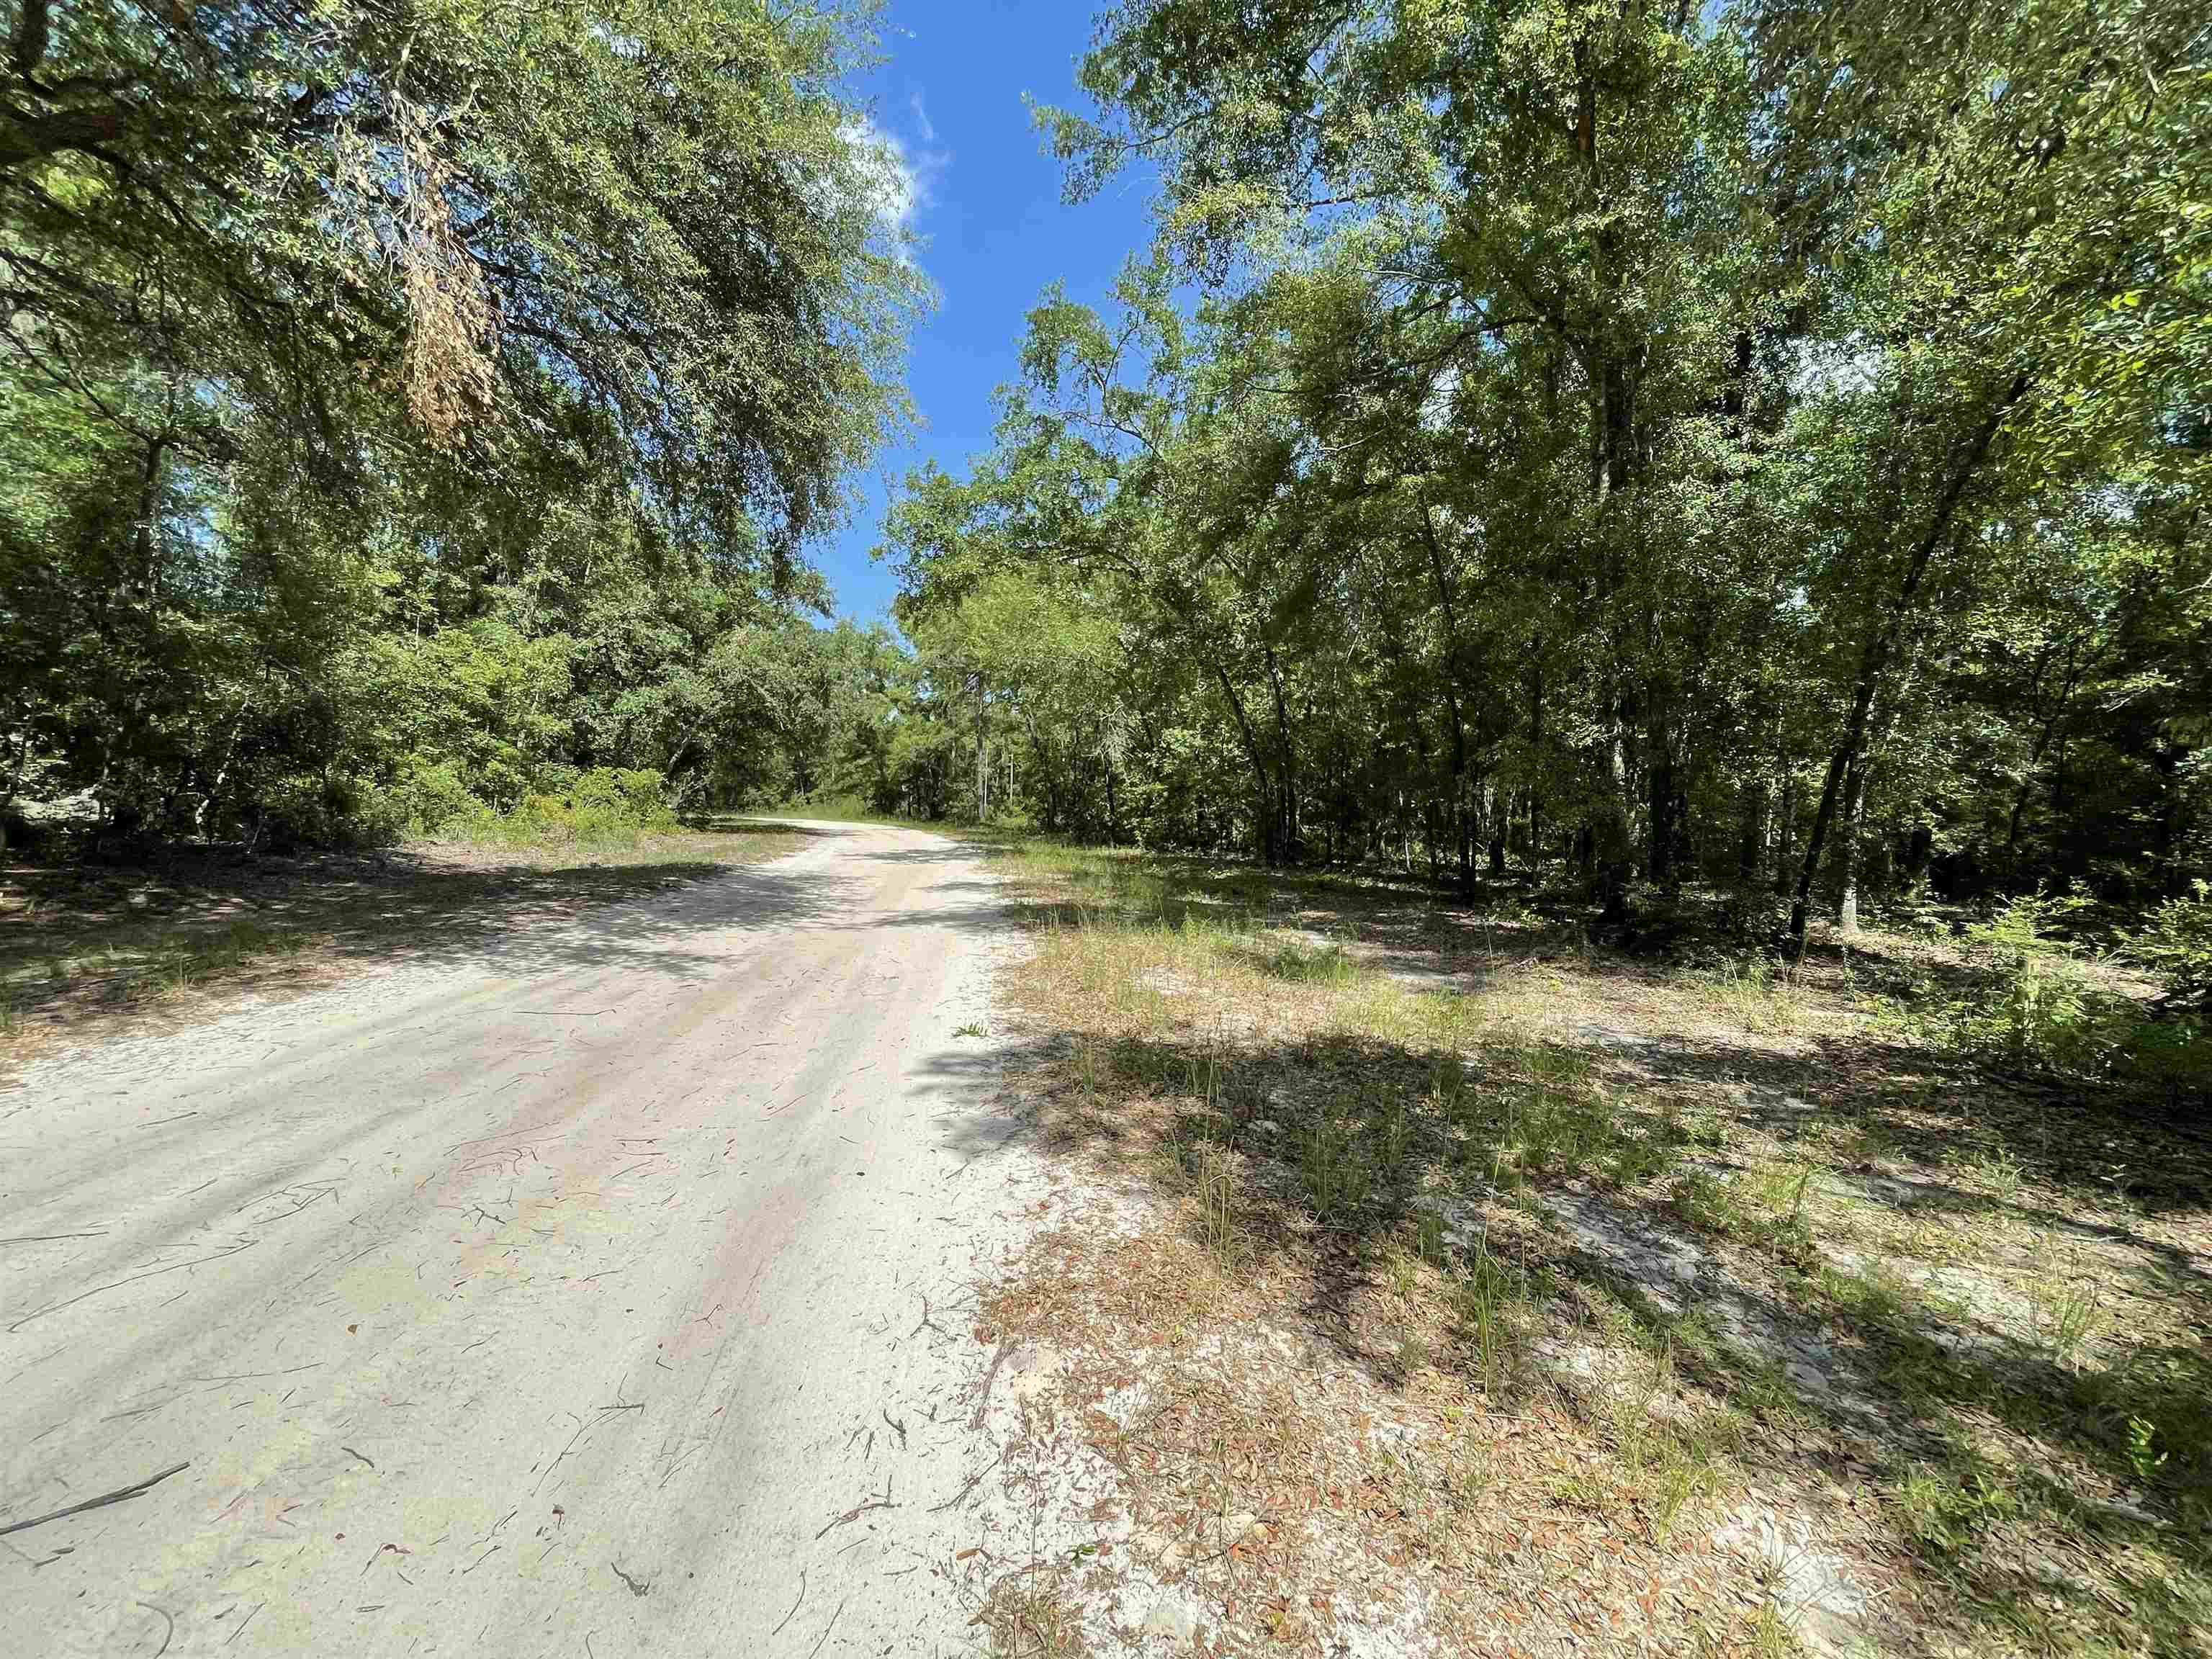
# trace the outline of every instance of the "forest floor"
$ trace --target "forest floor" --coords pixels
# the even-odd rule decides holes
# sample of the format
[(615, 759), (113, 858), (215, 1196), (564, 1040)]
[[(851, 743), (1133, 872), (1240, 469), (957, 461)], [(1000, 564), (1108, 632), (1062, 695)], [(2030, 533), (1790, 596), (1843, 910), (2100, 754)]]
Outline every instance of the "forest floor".
[(164, 1018), (183, 1022), (240, 994), (283, 994), (332, 982), (362, 964), (434, 938), (447, 950), (533, 925), (571, 920), (598, 906), (708, 879), (732, 867), (772, 860), (806, 844), (805, 834), (787, 825), (725, 821), (707, 829), (645, 834), (605, 844), (526, 845), (423, 841), (380, 854), (251, 857), (234, 848), (169, 848), (134, 865), (0, 863), (0, 1072), (62, 1041), (88, 1042)]
[(1042, 1143), (1084, 1170), (982, 1306), (1013, 1389), (1000, 1393), (1012, 1489), (1059, 1520), (1025, 1558), (994, 1560), (986, 1611), (1004, 1653), (1127, 1651), (2200, 1654), (2212, 1650), (2212, 1147), (2206, 1123), (2116, 1098), (1986, 1079), (1918, 1033), (1915, 1002), (1971, 989), (1968, 967), (1940, 940), (1867, 934), (1787, 974), (1717, 949), (1643, 957), (1591, 948), (1575, 917), (1540, 914), (1509, 889), (1474, 908), (1446, 906), (1425, 887), (1029, 845), (995, 860), (1034, 945), (1000, 989), (1014, 1071)]

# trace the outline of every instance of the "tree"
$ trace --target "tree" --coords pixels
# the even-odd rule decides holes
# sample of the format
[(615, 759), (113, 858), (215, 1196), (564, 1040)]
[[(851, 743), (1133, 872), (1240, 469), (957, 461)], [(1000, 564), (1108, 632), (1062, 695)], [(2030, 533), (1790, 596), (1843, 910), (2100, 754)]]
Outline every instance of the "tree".
[[(0, 20), (0, 290), (9, 311), (0, 379), (16, 485), (4, 503), (0, 630), (21, 652), (21, 723), (7, 716), (8, 742), (52, 789), (92, 787), (117, 826), (199, 833), (314, 796), (312, 834), (332, 833), (419, 761), (506, 799), (536, 770), (617, 751), (734, 784), (738, 769), (659, 739), (684, 682), (744, 654), (724, 634), (777, 639), (825, 597), (802, 549), (840, 514), (844, 477), (906, 413), (895, 359), (922, 289), (884, 198), (886, 161), (842, 86), (872, 49), (868, 4), (773, 10), (729, 0), (606, 8), (349, 3), (306, 11), (249, 3), (174, 9), (20, 0)], [(412, 693), (466, 708), (493, 661), (529, 667), (533, 727), (495, 767), (463, 753), (450, 713), (420, 716), (449, 734), (425, 750), (380, 720)]]

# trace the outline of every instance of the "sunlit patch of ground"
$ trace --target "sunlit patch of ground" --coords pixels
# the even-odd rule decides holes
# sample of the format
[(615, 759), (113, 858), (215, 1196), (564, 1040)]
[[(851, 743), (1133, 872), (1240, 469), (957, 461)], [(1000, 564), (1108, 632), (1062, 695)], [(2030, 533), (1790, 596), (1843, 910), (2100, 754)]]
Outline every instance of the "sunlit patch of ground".
[(1026, 1381), (1008, 1461), (1087, 1542), (998, 1568), (983, 1612), (1006, 1651), (1752, 1652), (2188, 1653), (2212, 1640), (2211, 1152), (2201, 1122), (2123, 1096), (1995, 1082), (1906, 1032), (1875, 958), (1826, 957), (1797, 970), (1711, 945), (1634, 957), (1609, 952), (1511, 894), (1472, 911), (1397, 884), (1029, 846), (1001, 855), (1036, 947), (1007, 988), (1040, 1134), (1092, 1178), (988, 1302), (988, 1330)]

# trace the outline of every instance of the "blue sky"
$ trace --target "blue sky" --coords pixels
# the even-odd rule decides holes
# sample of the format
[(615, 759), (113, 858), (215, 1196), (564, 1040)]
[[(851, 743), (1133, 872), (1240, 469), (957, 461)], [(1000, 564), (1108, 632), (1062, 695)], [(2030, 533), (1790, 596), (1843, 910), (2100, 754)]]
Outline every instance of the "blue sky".
[(815, 550), (842, 613), (863, 621), (886, 620), (896, 586), (889, 567), (871, 562), (890, 485), (928, 459), (956, 471), (989, 444), (994, 388), (1016, 378), (1024, 317), (1048, 283), (1064, 280), (1073, 299), (1103, 302), (1127, 254), (1146, 242), (1148, 182), (1133, 173), (1079, 208), (1062, 204), (1060, 166), (1043, 153), (1022, 97), (1061, 106), (1079, 104), (1073, 65), (1090, 38), (1094, 9), (1084, 0), (891, 0), (884, 24), (888, 61), (865, 87), (879, 132), (896, 147), (911, 191), (910, 226), (925, 240), (918, 260), (939, 290), (939, 307), (915, 331), (908, 379), (925, 428), (912, 441), (885, 452), (858, 483), (861, 499), (848, 526)]

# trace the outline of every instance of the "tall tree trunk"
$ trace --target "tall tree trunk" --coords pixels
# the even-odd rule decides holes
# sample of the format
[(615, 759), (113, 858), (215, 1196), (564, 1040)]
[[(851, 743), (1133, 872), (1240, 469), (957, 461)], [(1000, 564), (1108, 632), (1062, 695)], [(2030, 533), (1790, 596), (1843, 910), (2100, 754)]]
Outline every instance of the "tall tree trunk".
[(1800, 810), (1800, 784), (1796, 768), (1790, 768), (1785, 771), (1782, 793), (1782, 807), (1776, 836), (1776, 864), (1775, 887), (1778, 894), (1788, 892), (1790, 869), (1794, 858), (1797, 819)]
[(1655, 885), (1668, 886), (1674, 878), (1676, 780), (1672, 734), (1665, 690), (1655, 685), (1651, 690), (1651, 707), (1647, 723), (1651, 750), (1648, 782), (1648, 842), (1646, 862), (1647, 877)]
[(1277, 836), (1279, 820), (1274, 788), (1258, 741), (1241, 698), (1218, 659), (1210, 664), (1233, 714), (1255, 782), (1258, 819), (1263, 860), (1271, 866), (1282, 861)]
[(1272, 645), (1266, 648), (1266, 658), (1277, 723), (1278, 747), (1278, 822), (1276, 830), (1280, 862), (1295, 857), (1298, 835), (1297, 808), (1292, 738), (1282, 678), (1276, 652)]
[(1119, 836), (1115, 774), (1110, 744), (1101, 745), (1104, 766), (1109, 847), (1118, 847)]
[(1541, 785), (1545, 732), (1544, 677), (1541, 660), (1542, 638), (1539, 635), (1534, 642), (1534, 657), (1531, 671), (1531, 752), (1534, 762), (1528, 789), (1528, 856), (1532, 872), (1540, 880), (1542, 866), (1543, 804)]
[[(2075, 645), (2069, 641), (2066, 669), (2060, 692), (2043, 721), (2016, 790), (2008, 817), (2006, 856), (2008, 875), (2014, 870), (2026, 809), (2036, 774), (2057, 729), (2074, 690)], [(2039, 658), (2031, 682), (2032, 696), (2040, 692), (2050, 647)], [(2053, 808), (2055, 816), (2058, 799), (2054, 789)]]
[(1923, 820), (1915, 823), (1908, 840), (1901, 872), (1906, 892), (1916, 892), (1924, 884), (1934, 850), (1932, 828)]
[(1459, 888), (1462, 896), (1473, 896), (1474, 880), (1472, 828), (1468, 821), (1468, 758), (1461, 683), (1461, 633), (1455, 609), (1454, 585), (1449, 580), (1434, 529), (1431, 509), (1425, 497), (1421, 504), (1421, 520), (1424, 539), (1446, 630), (1445, 685), (1451, 719), (1453, 804)]
[(986, 718), (986, 692), (983, 675), (979, 668), (975, 674), (975, 749), (977, 820), (979, 823), (988, 822), (990, 814), (989, 774)]
[(1738, 879), (1747, 883), (1756, 878), (1767, 837), (1771, 797), (1770, 780), (1762, 773), (1746, 790), (1737, 862)]
[(1858, 908), (1859, 851), (1870, 759), (1863, 756), (1851, 763), (1846, 785), (1846, 799), (1837, 855), (1839, 881), (1838, 918), (1838, 931), (1846, 938), (1856, 936), (1858, 931)]
[(2183, 802), (2181, 763), (2187, 751), (2182, 744), (2160, 740), (2151, 747), (2151, 760), (2160, 779), (2160, 808), (2157, 820), (2154, 848), (2154, 865), (2158, 872), (2160, 894), (2168, 899), (2180, 896), (2183, 883), (2182, 862), (2176, 855), (2180, 830)]
[(1794, 895), (1790, 925), (1790, 953), (1800, 957), (1804, 949), (1813, 884), (1847, 769), (1863, 753), (1873, 703), (1936, 552), (1950, 531), (1954, 515), (1970, 481), (1989, 453), (2008, 411), (2028, 390), (2028, 376), (2021, 373), (1977, 428), (1947, 481), (1928, 527), (1914, 548), (1900, 586), (1888, 605), (1883, 624), (1870, 635), (1863, 652), (1844, 736), (1832, 754)]

